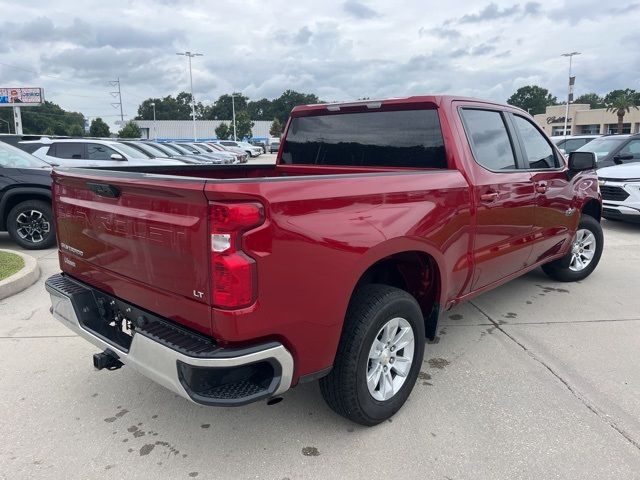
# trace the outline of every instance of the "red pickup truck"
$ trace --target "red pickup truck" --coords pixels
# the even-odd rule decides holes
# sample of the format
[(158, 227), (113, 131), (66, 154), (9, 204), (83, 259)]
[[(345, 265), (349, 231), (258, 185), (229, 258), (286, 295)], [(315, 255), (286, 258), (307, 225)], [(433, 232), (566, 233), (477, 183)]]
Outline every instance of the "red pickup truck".
[(525, 112), (510, 106), (450, 96), (422, 96), (389, 100), (300, 106), (293, 109), (274, 165), (136, 167), (56, 170), (53, 175), (53, 198), (61, 271), (46, 281), (55, 317), (104, 351), (93, 356), (96, 368), (114, 369), (126, 364), (193, 402), (206, 405), (240, 405), (277, 396), (297, 384), (320, 379), (321, 393), (334, 411), (356, 422), (372, 426), (392, 416), (406, 401), (418, 376), (427, 338), (434, 338), (440, 312), (540, 266), (555, 280), (582, 280), (594, 270), (602, 254), (601, 201), (592, 153), (573, 152), (567, 161)]

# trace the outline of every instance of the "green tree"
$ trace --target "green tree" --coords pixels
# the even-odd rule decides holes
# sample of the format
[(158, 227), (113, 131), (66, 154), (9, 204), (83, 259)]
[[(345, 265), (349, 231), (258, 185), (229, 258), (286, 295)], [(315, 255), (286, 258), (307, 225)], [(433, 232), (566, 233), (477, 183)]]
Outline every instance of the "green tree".
[[(252, 130), (254, 123), (249, 116), (248, 112), (244, 111), (236, 114), (236, 139), (247, 139), (252, 137)], [(233, 131), (230, 132), (233, 134)]]
[(285, 124), (294, 106), (301, 105), (322, 103), (315, 94), (306, 94), (287, 89), (282, 95), (273, 101), (273, 116), (279, 120), (283, 124)]
[(619, 89), (613, 90), (605, 95), (603, 104), (604, 102), (605, 106), (612, 102), (618, 97), (622, 95), (629, 97), (634, 101), (634, 105), (640, 105), (640, 92), (638, 92), (633, 89), (625, 88), (627, 89)]
[(229, 126), (225, 123), (221, 123), (217, 128), (216, 126), (215, 132), (217, 139), (221, 140), (225, 140), (229, 139), (230, 135), (230, 130)]
[(617, 96), (609, 99), (609, 100), (606, 104), (606, 111), (614, 113), (618, 116), (617, 134), (621, 134), (623, 130), (624, 117), (626, 113), (629, 113), (631, 108), (638, 110), (634, 96), (634, 93), (626, 93), (623, 91)]
[[(191, 94), (186, 92), (181, 92), (175, 97), (169, 95), (162, 98), (149, 98), (145, 100), (139, 105), (136, 119), (141, 120), (153, 120), (153, 114), (154, 106), (151, 104), (155, 104), (156, 120), (186, 120), (191, 119), (192, 114), (191, 105)], [(196, 102), (196, 109), (197, 117), (201, 116), (201, 114), (204, 108), (201, 103)]]
[(118, 133), (118, 137), (123, 138), (140, 138), (142, 135), (140, 127), (132, 121), (128, 121), (124, 126)]
[(247, 105), (247, 110), (252, 120), (269, 120), (274, 118), (273, 111), (273, 102), (267, 98), (263, 98), (256, 101), (249, 101)]
[(247, 110), (248, 97), (245, 96), (239, 93), (233, 93), (234, 98), (232, 103), (232, 95), (227, 94), (221, 95), (213, 105), (207, 106), (202, 109), (202, 119), (221, 120), (231, 120), (233, 117), (233, 112), (234, 106), (236, 115)]
[(98, 117), (91, 121), (90, 128), (90, 136), (95, 137), (110, 137), (110, 130), (108, 125), (99, 117)]
[(84, 128), (83, 128), (76, 124), (75, 124), (70, 127), (68, 134), (69, 135), (73, 137), (83, 137), (85, 132), (84, 133)]
[(588, 93), (580, 96), (574, 99), (573, 104), (589, 104), (592, 109), (602, 108), (605, 106), (604, 99), (596, 93)]
[(283, 127), (281, 122), (276, 118), (274, 118), (269, 130), (269, 134), (273, 137), (279, 137), (282, 133)]
[[(42, 134), (55, 135), (56, 130), (61, 135), (67, 135), (74, 124), (84, 128), (84, 116), (80, 113), (67, 111), (53, 102), (46, 101), (43, 105), (35, 107), (23, 108), (21, 111), (23, 130), (24, 134)], [(13, 124), (14, 124), (12, 110), (8, 108), (0, 108), (0, 118), (9, 123), (11, 133), (14, 129)], [(4, 122), (0, 127), (0, 132), (6, 132), (7, 128)]]
[(534, 85), (530, 85), (518, 89), (507, 101), (508, 104), (513, 105), (527, 111), (532, 115), (540, 114), (545, 112), (547, 106), (558, 105), (557, 98), (549, 93), (547, 89)]
[(60, 136), (66, 136), (68, 135), (68, 131), (66, 126), (61, 122), (57, 122), (54, 126), (53, 128), (54, 132), (55, 135)]

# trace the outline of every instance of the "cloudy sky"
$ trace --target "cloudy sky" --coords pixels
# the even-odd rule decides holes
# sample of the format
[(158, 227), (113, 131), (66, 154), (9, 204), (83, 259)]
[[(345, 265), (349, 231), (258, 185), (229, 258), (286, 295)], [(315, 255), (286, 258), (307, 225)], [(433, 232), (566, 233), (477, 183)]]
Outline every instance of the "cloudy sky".
[(498, 0), (410, 1), (327, 0), (320, 2), (269, 0), (216, 1), (176, 0), (96, 1), (88, 0), (0, 1), (4, 13), (0, 28), (0, 86), (44, 86), (46, 98), (90, 117), (101, 116), (111, 122), (117, 120), (108, 81), (120, 77), (125, 115), (133, 117), (140, 102), (150, 96), (162, 96), (189, 89), (186, 59), (174, 53), (189, 50), (205, 54), (194, 60), (194, 88), (197, 100), (208, 102), (227, 92), (240, 91), (252, 99), (277, 97), (286, 89), (316, 93), (322, 100), (348, 100), (366, 96), (373, 98), (432, 93), (452, 93), (503, 101), (520, 86), (534, 83), (548, 88), (560, 98), (566, 95), (567, 60), (559, 54), (572, 51), (583, 52), (574, 61), (577, 95), (592, 91), (604, 93), (615, 88), (640, 88), (640, 50), (638, 46), (640, 3), (626, 1), (604, 4), (597, 0), (503, 2)]

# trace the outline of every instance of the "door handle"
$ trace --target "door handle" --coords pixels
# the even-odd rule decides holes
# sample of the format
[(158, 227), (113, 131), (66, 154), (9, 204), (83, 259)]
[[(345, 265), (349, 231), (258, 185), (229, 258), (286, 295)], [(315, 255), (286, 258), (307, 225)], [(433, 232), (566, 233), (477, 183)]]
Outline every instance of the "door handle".
[(491, 202), (495, 201), (498, 197), (499, 196), (499, 192), (489, 192), (480, 195), (480, 200), (483, 202)]
[(546, 183), (538, 183), (537, 185), (536, 183), (535, 190), (536, 192), (542, 194), (546, 193), (548, 191), (548, 187)]

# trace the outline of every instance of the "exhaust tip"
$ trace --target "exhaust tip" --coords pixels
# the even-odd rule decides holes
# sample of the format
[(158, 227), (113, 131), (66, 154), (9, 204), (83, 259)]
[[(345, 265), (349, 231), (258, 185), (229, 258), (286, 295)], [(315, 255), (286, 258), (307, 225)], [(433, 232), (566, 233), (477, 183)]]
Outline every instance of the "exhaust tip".
[(278, 404), (279, 403), (283, 400), (283, 397), (272, 397), (266, 402), (269, 406)]

